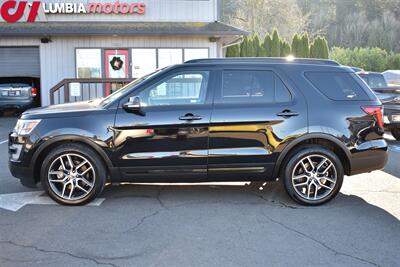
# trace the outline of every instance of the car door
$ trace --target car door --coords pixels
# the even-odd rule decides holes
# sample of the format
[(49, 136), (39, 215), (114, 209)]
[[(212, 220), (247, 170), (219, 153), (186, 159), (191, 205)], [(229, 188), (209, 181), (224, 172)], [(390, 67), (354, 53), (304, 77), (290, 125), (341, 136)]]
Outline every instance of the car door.
[(238, 67), (220, 70), (218, 75), (220, 83), (215, 91), (213, 112), (211, 117), (210, 134), (208, 175), (210, 180), (241, 180), (245, 179), (256, 180), (265, 180), (271, 176), (282, 143), (294, 137), (307, 131), (307, 110), (306, 103), (302, 95), (291, 86), (289, 80), (284, 78), (282, 73), (274, 69), (261, 67), (253, 68), (247, 66), (243, 68)]
[(114, 131), (114, 142), (117, 159), (123, 179), (131, 181), (151, 182), (158, 181), (172, 182), (189, 181), (204, 181), (207, 177), (207, 170), (209, 127), (211, 113), (213, 73), (211, 70), (199, 68), (180, 68), (171, 70), (153, 83), (133, 93), (132, 96), (140, 97), (142, 114), (129, 112), (121, 106), (125, 103), (120, 103), (116, 116)]

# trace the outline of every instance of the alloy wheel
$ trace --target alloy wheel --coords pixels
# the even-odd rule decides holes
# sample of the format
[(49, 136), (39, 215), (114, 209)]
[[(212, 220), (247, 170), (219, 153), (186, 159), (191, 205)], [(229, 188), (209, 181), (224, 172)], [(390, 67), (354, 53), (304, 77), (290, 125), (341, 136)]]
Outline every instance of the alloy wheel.
[(95, 184), (96, 174), (92, 164), (84, 156), (71, 153), (67, 153), (56, 158), (51, 164), (48, 173), (48, 180), (51, 190), (59, 197), (66, 200), (79, 200), (85, 198), (92, 190)]
[(322, 155), (316, 155), (310, 155), (302, 158), (295, 166), (292, 173), (292, 185), (296, 192), (300, 197), (309, 201), (313, 201), (320, 200), (329, 196), (334, 189), (337, 182), (337, 171), (335, 166), (330, 159)]

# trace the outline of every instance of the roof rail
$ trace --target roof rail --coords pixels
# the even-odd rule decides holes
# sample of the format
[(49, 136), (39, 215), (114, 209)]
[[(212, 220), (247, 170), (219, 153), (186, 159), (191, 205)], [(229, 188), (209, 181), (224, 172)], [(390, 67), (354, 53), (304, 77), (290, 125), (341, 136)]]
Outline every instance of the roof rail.
[(291, 63), (317, 65), (323, 65), (340, 66), (340, 64), (335, 61), (331, 60), (319, 59), (297, 58), (278, 58), (280, 57), (272, 58), (267, 58), (255, 57), (253, 58), (213, 58), (197, 59), (186, 61), (185, 64), (204, 63), (222, 63), (226, 62), (241, 63), (250, 63), (254, 62), (259, 63)]

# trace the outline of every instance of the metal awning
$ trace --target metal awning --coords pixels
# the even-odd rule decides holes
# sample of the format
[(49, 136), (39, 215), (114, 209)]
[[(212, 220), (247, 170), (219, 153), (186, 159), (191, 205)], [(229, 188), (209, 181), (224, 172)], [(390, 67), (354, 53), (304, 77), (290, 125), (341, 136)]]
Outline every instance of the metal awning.
[(232, 26), (219, 22), (213, 22), (209, 23), (205, 22), (82, 22), (74, 21), (72, 22), (46, 22), (24, 23), (0, 23), (0, 36), (7, 37), (35, 37), (68, 36), (106, 36), (110, 35), (125, 36), (131, 36), (135, 35), (146, 36), (170, 36), (172, 35), (183, 36), (187, 35), (224, 37), (225, 36), (239, 36), (248, 35), (248, 32)]

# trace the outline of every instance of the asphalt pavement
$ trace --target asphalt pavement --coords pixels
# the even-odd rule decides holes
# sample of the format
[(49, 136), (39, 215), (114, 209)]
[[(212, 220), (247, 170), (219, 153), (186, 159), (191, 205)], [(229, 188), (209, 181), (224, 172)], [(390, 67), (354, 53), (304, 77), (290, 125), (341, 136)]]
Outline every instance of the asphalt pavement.
[(68, 207), (57, 205), (44, 195), (41, 189), (30, 190), (20, 185), (18, 180), (12, 177), (7, 168), (7, 143), (3, 143), (15, 123), (15, 118), (0, 118), (0, 266), (226, 266), (400, 266), (400, 143), (387, 135), (390, 146), (390, 160), (385, 170), (345, 178), (342, 190), (335, 200), (321, 207), (304, 207), (296, 204), (288, 198), (279, 182), (272, 182), (264, 185), (242, 183), (187, 185), (141, 185), (129, 184), (117, 186), (107, 186), (98, 200), (90, 205), (81, 207)]

